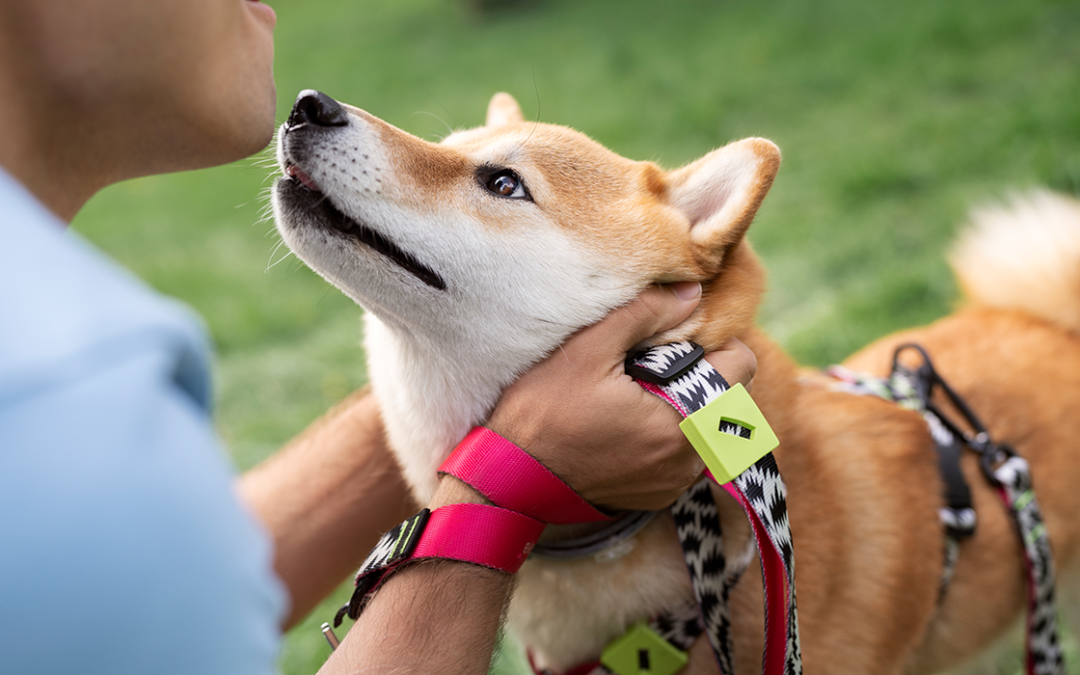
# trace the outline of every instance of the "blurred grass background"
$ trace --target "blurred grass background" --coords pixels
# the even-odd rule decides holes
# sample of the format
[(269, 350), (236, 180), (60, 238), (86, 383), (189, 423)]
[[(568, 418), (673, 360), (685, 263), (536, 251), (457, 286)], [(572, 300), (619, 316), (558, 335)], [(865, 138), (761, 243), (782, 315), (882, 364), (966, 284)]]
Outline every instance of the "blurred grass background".
[[(281, 121), (299, 89), (315, 87), (427, 139), (437, 140), (453, 128), (479, 125), (490, 94), (502, 89), (516, 95), (528, 116), (579, 128), (623, 155), (675, 167), (733, 139), (754, 135), (772, 138), (784, 151), (784, 166), (749, 235), (771, 271), (771, 288), (761, 321), (804, 363), (832, 363), (886, 331), (932, 320), (950, 309), (956, 292), (942, 255), (969, 207), (1033, 185), (1080, 193), (1080, 4), (1074, 0), (911, 0), (888, 2), (849, 0), (679, 0), (663, 3), (647, 0), (370, 0), (269, 0), (279, 13), (276, 70)], [(217, 343), (218, 425), (240, 469), (260, 461), (365, 379), (357, 307), (282, 251), (263, 213), (273, 169), (257, 158), (218, 169), (143, 179), (115, 186), (95, 198), (75, 221), (76, 228), (159, 289), (187, 301), (204, 316)], [(328, 651), (316, 627), (343, 600), (341, 591), (287, 638), (280, 666), (287, 675), (314, 673)], [(995, 666), (1004, 673), (1019, 671), (1016, 651)], [(521, 665), (512, 658), (498, 667), (506, 673)]]

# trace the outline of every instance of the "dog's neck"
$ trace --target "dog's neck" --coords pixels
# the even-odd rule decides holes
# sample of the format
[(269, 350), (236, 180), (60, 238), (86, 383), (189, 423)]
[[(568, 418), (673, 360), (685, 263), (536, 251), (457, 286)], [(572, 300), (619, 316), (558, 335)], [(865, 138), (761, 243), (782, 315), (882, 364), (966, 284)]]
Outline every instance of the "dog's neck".
[(390, 445), (395, 450), (407, 481), (420, 503), (427, 503), (437, 486), (436, 469), (458, 441), (474, 426), (485, 421), (505, 388), (535, 361), (562, 342), (562, 335), (530, 336), (529, 344), (490, 344), (491, 336), (441, 341), (437, 350), (424, 343), (424, 338), (385, 323), (369, 313), (366, 318), (366, 347), (370, 382), (380, 402)]

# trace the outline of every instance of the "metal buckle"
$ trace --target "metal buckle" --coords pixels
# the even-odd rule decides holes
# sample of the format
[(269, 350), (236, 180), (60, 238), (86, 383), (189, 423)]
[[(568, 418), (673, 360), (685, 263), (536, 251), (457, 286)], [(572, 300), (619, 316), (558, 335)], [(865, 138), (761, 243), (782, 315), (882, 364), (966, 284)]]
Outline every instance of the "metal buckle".
[(1009, 445), (989, 443), (979, 452), (980, 456), (980, 466), (985, 476), (991, 484), (996, 487), (1002, 487), (1002, 483), (997, 477), (994, 472), (1004, 463), (1016, 456), (1016, 452)]
[(338, 628), (347, 614), (353, 620), (357, 619), (367, 602), (368, 596), (378, 585), (388, 571), (410, 558), (419, 542), (431, 514), (430, 510), (426, 508), (384, 534), (362, 565), (356, 576), (354, 591), (349, 601), (336, 613), (333, 626)]

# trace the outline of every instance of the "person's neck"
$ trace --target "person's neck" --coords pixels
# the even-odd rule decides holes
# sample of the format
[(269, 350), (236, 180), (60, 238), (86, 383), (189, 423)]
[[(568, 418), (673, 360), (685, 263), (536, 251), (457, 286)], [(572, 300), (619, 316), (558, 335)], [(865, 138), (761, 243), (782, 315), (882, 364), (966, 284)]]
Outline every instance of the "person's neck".
[[(101, 188), (122, 178), (107, 148), (95, 147), (101, 145), (101, 126), (78, 111), (78, 107), (44, 84), (41, 78), (5, 58), (6, 63), (0, 63), (0, 148), (0, 166), (25, 187), (47, 208), (65, 223), (69, 223), (86, 202)], [(5, 53), (10, 46), (0, 44), (0, 53)]]
[[(31, 143), (12, 142), (10, 138), (0, 139), (0, 166), (17, 181), (30, 191), (40, 202), (63, 222), (68, 225), (79, 210), (100, 187), (79, 180), (77, 172), (67, 171), (53, 162), (41, 161), (41, 156), (49, 152)], [(8, 125), (0, 114), (0, 128), (8, 129), (19, 128)]]

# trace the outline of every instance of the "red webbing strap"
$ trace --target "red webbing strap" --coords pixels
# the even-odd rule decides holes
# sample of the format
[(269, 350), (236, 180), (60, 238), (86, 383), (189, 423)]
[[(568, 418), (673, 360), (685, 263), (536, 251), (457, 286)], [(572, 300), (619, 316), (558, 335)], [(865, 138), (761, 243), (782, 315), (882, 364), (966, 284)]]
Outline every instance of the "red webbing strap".
[(446, 505), (433, 511), (425, 509), (384, 534), (356, 574), (354, 591), (349, 601), (335, 614), (334, 627), (340, 625), (345, 615), (355, 620), (384, 581), (401, 566), (421, 558), (442, 558), (479, 565), (511, 574), (517, 573), (545, 528), (545, 524), (527, 516), (494, 506), (470, 503)]
[[(752, 525), (755, 538), (757, 544), (764, 582), (763, 589), (765, 604), (765, 641), (762, 672), (768, 674), (784, 672), (789, 632), (788, 598), (792, 587), (787, 582), (787, 576), (782, 557), (758, 515), (740, 489), (733, 482), (721, 486), (744, 508)], [(784, 617), (783, 621), (771, 621), (770, 617)]]
[[(559, 675), (587, 675), (600, 674), (607, 675), (610, 673), (598, 660), (581, 663), (567, 670), (560, 673)], [(536, 664), (532, 653), (526, 653), (530, 668), (535, 675), (554, 675), (549, 671), (544, 669), (540, 669)]]
[(602, 521), (612, 519), (591, 505), (536, 459), (514, 444), (486, 427), (475, 427), (439, 468), (439, 472), (451, 475), (474, 488), (494, 504), (545, 522), (559, 525)]
[(447, 505), (433, 511), (411, 558), (443, 558), (476, 564), (513, 574), (517, 572), (529, 554), (544, 528), (544, 523), (524, 515), (498, 507), (469, 503)]

